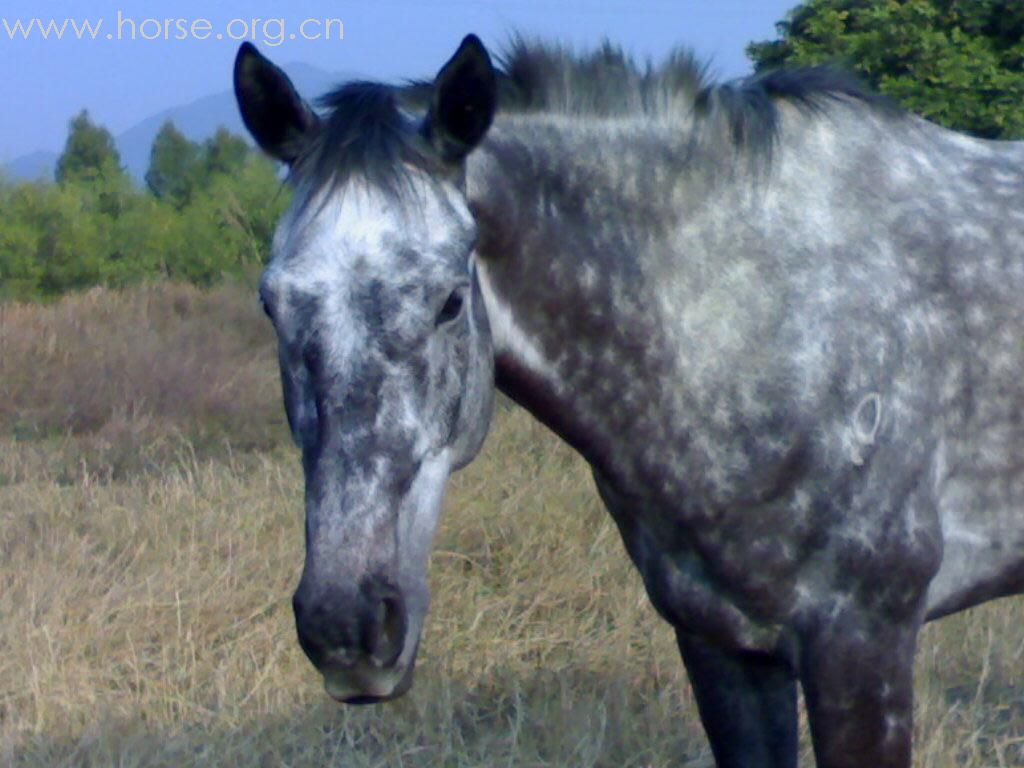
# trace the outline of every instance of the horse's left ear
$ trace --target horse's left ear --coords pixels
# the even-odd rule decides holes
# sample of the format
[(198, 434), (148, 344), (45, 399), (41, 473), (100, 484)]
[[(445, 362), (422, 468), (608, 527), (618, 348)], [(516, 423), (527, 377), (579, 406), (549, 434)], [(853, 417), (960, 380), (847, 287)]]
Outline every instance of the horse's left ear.
[(460, 162), (482, 141), (493, 119), (497, 102), (497, 77), (487, 50), (477, 36), (469, 35), (463, 41), (456, 53), (444, 66), (435, 79), (432, 103), (423, 128), (424, 134), (446, 162)]

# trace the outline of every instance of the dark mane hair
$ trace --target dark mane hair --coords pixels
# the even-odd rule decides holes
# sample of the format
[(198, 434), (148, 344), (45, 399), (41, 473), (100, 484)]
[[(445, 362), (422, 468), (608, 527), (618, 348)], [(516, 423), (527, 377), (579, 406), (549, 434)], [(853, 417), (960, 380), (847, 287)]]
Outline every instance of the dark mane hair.
[[(779, 129), (778, 102), (783, 101), (809, 112), (821, 112), (831, 102), (845, 98), (892, 110), (890, 102), (868, 90), (853, 75), (829, 66), (773, 71), (722, 84), (709, 83), (708, 67), (686, 49), (676, 49), (660, 65), (640, 64), (608, 41), (591, 52), (577, 54), (564, 47), (515, 38), (499, 61), (499, 113), (512, 114), (554, 113), (584, 117), (666, 116), (694, 114), (699, 124), (724, 124), (737, 150), (744, 149), (769, 160)], [(407, 166), (440, 169), (440, 165), (420, 131), (420, 123), (429, 106), (433, 90), (430, 81), (412, 81), (400, 86), (356, 80), (342, 85), (316, 102), (325, 110), (320, 129), (292, 170), (292, 179), (314, 193), (328, 187), (336, 190), (356, 174), (392, 194), (400, 194), (408, 183)]]
[(343, 187), (353, 176), (358, 175), (389, 194), (400, 194), (408, 183), (407, 165), (426, 166), (437, 165), (417, 128), (417, 122), (398, 108), (401, 89), (386, 84), (362, 81), (345, 83), (317, 100), (317, 105), (326, 110), (317, 133), (291, 170), (291, 178), (297, 185), (307, 185), (310, 193)]
[(866, 88), (860, 80), (843, 69), (828, 65), (771, 71), (720, 84), (710, 82), (708, 65), (687, 48), (677, 48), (657, 67), (648, 61), (643, 67), (621, 49), (607, 41), (594, 51), (579, 54), (563, 47), (516, 38), (501, 61), (504, 78), (502, 108), (507, 112), (543, 112), (595, 117), (679, 115), (690, 112), (705, 122), (721, 118), (737, 146), (770, 153), (778, 132), (778, 101), (788, 102), (808, 112), (819, 112), (836, 100), (847, 99), (886, 109), (895, 108), (888, 100)]

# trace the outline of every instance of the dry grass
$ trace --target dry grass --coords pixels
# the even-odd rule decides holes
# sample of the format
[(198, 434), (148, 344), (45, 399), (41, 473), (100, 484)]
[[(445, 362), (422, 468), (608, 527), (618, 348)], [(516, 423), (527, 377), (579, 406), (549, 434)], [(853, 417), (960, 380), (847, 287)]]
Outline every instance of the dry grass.
[[(424, 637), (417, 685), (407, 699), (379, 708), (353, 711), (330, 704), (294, 639), (289, 599), (302, 563), (301, 474), (294, 451), (271, 431), (253, 438), (251, 418), (279, 418), (268, 331), (236, 287), (209, 296), (174, 287), (122, 295), (99, 293), (46, 308), (7, 308), (2, 387), (18, 394), (17, 407), (0, 413), (0, 765), (35, 766), (629, 766), (708, 765), (706, 748), (670, 632), (651, 610), (609, 518), (598, 505), (583, 464), (521, 412), (501, 411), (482, 457), (453, 481), (430, 572), (435, 602)], [(929, 768), (1024, 766), (1024, 599), (994, 604), (928, 627), (922, 639), (918, 668), (917, 765)], [(143, 435), (126, 453), (150, 452), (145, 461), (124, 460), (118, 432), (103, 451), (93, 445), (116, 418)], [(110, 393), (129, 393), (140, 406), (124, 412), (80, 390), (91, 382), (101, 389), (110, 375)], [(45, 354), (47, 375), (27, 375), (24, 356)], [(85, 343), (44, 335), (65, 327), (99, 341)], [(158, 369), (169, 360), (189, 373), (184, 382)], [(143, 377), (126, 375), (140, 360), (149, 362)], [(61, 381), (67, 360), (75, 381)], [(174, 310), (177, 295), (190, 310)], [(105, 348), (112, 332), (118, 348)]]
[(182, 285), (151, 286), (124, 293), (99, 288), (80, 295), (72, 295), (51, 306), (27, 304), (0, 305), (0, 430), (23, 439), (72, 435), (80, 438), (69, 444), (79, 455), (60, 454), (73, 465), (117, 477), (158, 466), (184, 449), (214, 456), (224, 452), (226, 439), (234, 449), (270, 448), (285, 433), (271, 334), (252, 291), (231, 283), (208, 292)]

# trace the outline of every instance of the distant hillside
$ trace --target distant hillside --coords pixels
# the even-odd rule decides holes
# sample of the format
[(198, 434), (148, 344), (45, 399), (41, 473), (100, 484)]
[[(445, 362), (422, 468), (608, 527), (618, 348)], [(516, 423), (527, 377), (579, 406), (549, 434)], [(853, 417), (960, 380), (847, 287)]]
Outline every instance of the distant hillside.
[(59, 154), (54, 152), (44, 151), (37, 151), (14, 160), (4, 166), (4, 170), (11, 178), (33, 180), (44, 177), (48, 179), (52, 179)]
[[(224, 126), (236, 133), (245, 134), (232, 91), (226, 90), (190, 103), (170, 108), (147, 118), (115, 137), (123, 163), (134, 178), (142, 183), (148, 167), (151, 145), (161, 126), (168, 118), (190, 139), (200, 141), (212, 136), (219, 126)], [(310, 99), (322, 94), (338, 83), (357, 77), (352, 74), (332, 74), (305, 64), (295, 63), (283, 66), (300, 91)], [(25, 179), (52, 178), (60, 150), (35, 152), (18, 158), (3, 167), (12, 178)]]

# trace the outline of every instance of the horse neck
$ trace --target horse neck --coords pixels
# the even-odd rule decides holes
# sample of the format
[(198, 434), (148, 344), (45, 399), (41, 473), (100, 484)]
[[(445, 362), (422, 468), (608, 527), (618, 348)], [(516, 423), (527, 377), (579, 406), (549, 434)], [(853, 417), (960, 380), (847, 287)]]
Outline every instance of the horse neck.
[(563, 131), (554, 123), (532, 126), (518, 119), (514, 130), (497, 131), (472, 158), (467, 169), (468, 198), (480, 225), (477, 272), (494, 339), (497, 386), (558, 434), (605, 474), (615, 475), (623, 452), (622, 433), (634, 423), (637, 409), (651, 406), (636, 389), (635, 377), (655, 376), (661, 332), (646, 310), (649, 285), (632, 240), (652, 237), (664, 222), (646, 200), (662, 198), (648, 190), (633, 194), (628, 191), (641, 184), (640, 174), (650, 174), (649, 158), (625, 156), (617, 146), (593, 147), (585, 153), (567, 120)]

